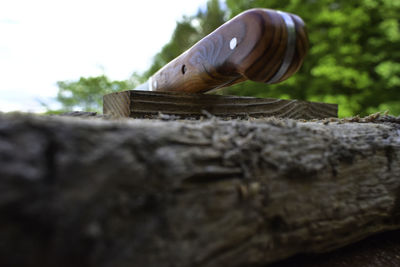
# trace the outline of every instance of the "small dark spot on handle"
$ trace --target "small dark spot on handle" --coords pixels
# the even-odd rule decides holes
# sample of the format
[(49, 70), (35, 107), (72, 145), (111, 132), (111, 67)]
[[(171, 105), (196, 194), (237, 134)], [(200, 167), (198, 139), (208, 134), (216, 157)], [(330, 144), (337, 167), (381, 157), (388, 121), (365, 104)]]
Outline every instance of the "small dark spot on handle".
[(181, 70), (183, 75), (184, 74), (185, 74), (187, 70), (185, 63), (184, 66), (183, 64)]

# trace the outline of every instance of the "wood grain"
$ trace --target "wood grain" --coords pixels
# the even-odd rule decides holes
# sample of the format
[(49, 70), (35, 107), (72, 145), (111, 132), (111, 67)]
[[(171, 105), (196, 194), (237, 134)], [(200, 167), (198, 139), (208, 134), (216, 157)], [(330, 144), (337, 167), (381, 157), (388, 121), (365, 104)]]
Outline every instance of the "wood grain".
[(132, 90), (109, 94), (104, 96), (104, 100), (103, 113), (117, 117), (126, 117), (141, 118), (156, 115), (160, 112), (166, 114), (176, 115), (183, 118), (204, 116), (206, 112), (219, 117), (267, 117), (271, 116), (300, 119), (320, 119), (330, 117), (337, 117), (338, 109), (337, 104), (331, 104), (311, 102), (295, 100), (288, 100), (269, 98), (244, 97), (203, 94), (198, 94), (175, 92), (158, 92)]
[[(107, 120), (40, 116), (21, 114), (0, 114), (0, 266), (36, 267), (137, 267), (222, 267), (263, 266), (299, 253), (318, 253), (335, 249), (360, 240), (374, 233), (400, 228), (400, 118), (382, 118), (388, 123), (344, 123), (296, 122), (283, 119), (237, 120), (227, 121), (216, 119), (196, 121), (128, 120)], [(385, 261), (377, 262), (376, 266), (397, 266), (398, 258), (391, 259), (389, 254)], [(365, 264), (365, 257), (354, 260)], [(335, 266), (346, 266), (338, 262)]]
[[(217, 29), (212, 33), (204, 38), (183, 54), (169, 63), (151, 77), (150, 85), (153, 91), (170, 91), (203, 92), (231, 85), (248, 79), (255, 81), (268, 83), (282, 65), (288, 48), (288, 29), (284, 19), (277, 11), (268, 9), (252, 9), (240, 14)], [(277, 82), (283, 81), (295, 73), (301, 66), (309, 46), (305, 25), (301, 18), (293, 14), (287, 13), (293, 21), (295, 28), (295, 41), (294, 54), (287, 70)], [(232, 39), (236, 45), (232, 48), (231, 43)]]

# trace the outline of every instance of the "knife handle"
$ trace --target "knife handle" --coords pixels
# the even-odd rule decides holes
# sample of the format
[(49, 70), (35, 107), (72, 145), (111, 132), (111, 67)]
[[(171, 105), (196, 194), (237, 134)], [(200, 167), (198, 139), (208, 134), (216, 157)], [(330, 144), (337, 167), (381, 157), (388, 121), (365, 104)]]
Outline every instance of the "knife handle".
[(295, 73), (301, 66), (309, 46), (305, 25), (301, 18), (293, 14), (267, 9), (251, 9), (240, 14), (224, 24), (205, 37), (188, 50), (163, 67), (150, 78), (149, 89), (155, 91), (176, 91), (198, 93), (220, 88), (247, 80), (268, 83), (275, 83), (285, 80)]

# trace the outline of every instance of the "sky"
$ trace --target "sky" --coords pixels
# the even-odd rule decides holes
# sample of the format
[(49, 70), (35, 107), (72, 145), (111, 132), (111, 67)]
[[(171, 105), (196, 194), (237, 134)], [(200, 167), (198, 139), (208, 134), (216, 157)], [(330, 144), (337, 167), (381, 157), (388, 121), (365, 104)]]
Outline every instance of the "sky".
[(170, 39), (177, 20), (181, 19), (183, 15), (194, 15), (199, 8), (205, 9), (206, 0), (143, 0), (137, 1), (127, 0), (0, 0), (0, 111), (6, 112), (15, 110), (27, 112), (40, 112), (45, 111), (40, 102), (54, 103), (54, 99), (57, 93), (56, 81), (77, 80), (81, 77), (97, 76), (104, 74), (113, 80), (127, 80), (133, 72), (142, 72), (150, 66), (152, 58)]

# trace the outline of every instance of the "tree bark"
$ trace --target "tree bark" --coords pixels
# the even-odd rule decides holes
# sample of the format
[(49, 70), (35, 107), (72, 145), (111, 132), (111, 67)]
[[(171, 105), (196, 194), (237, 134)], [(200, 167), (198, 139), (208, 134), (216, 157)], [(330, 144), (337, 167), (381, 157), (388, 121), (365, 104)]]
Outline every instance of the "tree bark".
[(330, 252), (325, 253), (301, 255), (297, 255), (286, 260), (280, 261), (267, 266), (272, 267), (353, 267), (360, 267), (395, 266), (400, 266), (400, 230), (397, 230), (380, 233), (372, 236), (358, 242)]
[(201, 121), (137, 120), (130, 119), (122, 120), (87, 119), (10, 114), (2, 114), (0, 121), (0, 266), (155, 266), (159, 267), (186, 266), (261, 266), (301, 253), (318, 253), (335, 249), (357, 241), (375, 233), (400, 228), (400, 118), (386, 117), (380, 118), (307, 122), (284, 119), (257, 119), (224, 121), (214, 118)]

